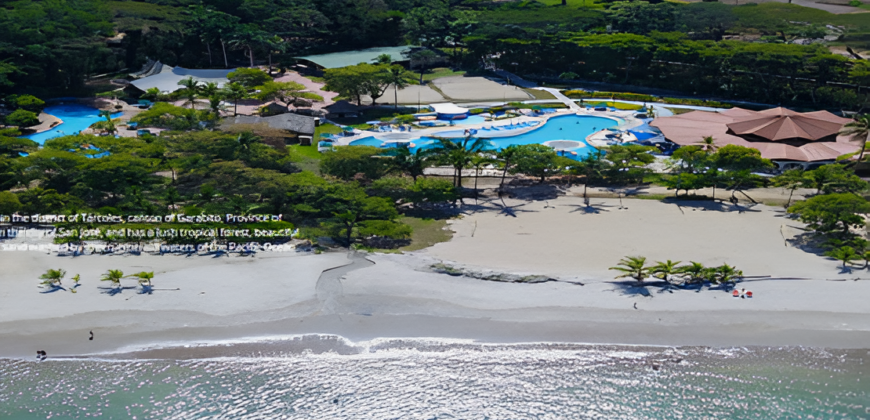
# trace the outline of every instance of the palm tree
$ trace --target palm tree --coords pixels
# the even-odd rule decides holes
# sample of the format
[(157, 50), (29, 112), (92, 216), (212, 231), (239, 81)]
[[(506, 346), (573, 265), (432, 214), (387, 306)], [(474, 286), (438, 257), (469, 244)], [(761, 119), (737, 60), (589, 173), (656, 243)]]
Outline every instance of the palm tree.
[(870, 251), (864, 251), (861, 255), (865, 262), (865, 266), (864, 267), (865, 269), (870, 268)]
[(690, 262), (689, 265), (678, 267), (678, 272), (689, 276), (689, 283), (696, 283), (702, 281), (707, 273), (707, 269), (703, 264), (695, 262)]
[(208, 97), (209, 101), (209, 106), (211, 110), (216, 116), (220, 116), (220, 113), (223, 109), (222, 103), (223, 99), (220, 95), (216, 94)]
[(859, 161), (863, 160), (863, 157), (867, 142), (870, 138), (870, 113), (855, 117), (855, 121), (846, 124), (841, 131), (841, 134), (851, 137), (853, 141), (858, 141), (861, 145), (861, 149), (858, 160)]
[(105, 131), (111, 134), (115, 132), (116, 128), (112, 119), (112, 112), (107, 110), (100, 110), (98, 116), (106, 118), (106, 126)]
[(622, 259), (621, 259), (618, 265), (608, 269), (622, 272), (623, 274), (616, 277), (617, 278), (631, 277), (638, 281), (638, 283), (643, 283), (644, 279), (649, 276), (650, 267), (646, 266), (646, 258), (638, 256), (634, 257), (628, 256)]
[(120, 281), (124, 276), (123, 271), (119, 270), (114, 270), (110, 269), (102, 276), (101, 281), (107, 281), (111, 282), (113, 286), (120, 289), (121, 286)]
[(42, 284), (47, 286), (54, 287), (60, 287), (62, 284), (62, 279), (66, 273), (63, 269), (49, 269), (43, 274), (39, 278), (43, 280)]
[(239, 134), (237, 138), (237, 145), (238, 153), (243, 156), (246, 156), (250, 154), (252, 146), (256, 143), (260, 143), (261, 138), (250, 131), (244, 131)]
[(737, 279), (742, 277), (744, 273), (740, 270), (737, 270), (735, 266), (730, 266), (727, 264), (722, 264), (724, 265), (715, 268), (714, 274), (711, 278), (711, 280), (717, 283), (734, 283)]
[(184, 88), (183, 93), (185, 100), (186, 98), (185, 104), (190, 104), (191, 108), (194, 108), (196, 99), (198, 98), (200, 91), (200, 84), (192, 77), (188, 77), (190, 78), (180, 80), (177, 84)]
[(847, 268), (847, 264), (852, 261), (862, 258), (862, 256), (858, 255), (853, 247), (849, 246), (845, 246), (838, 248), (834, 249), (827, 252), (824, 255), (835, 259), (842, 262), (842, 266), (844, 270)]
[(698, 143), (702, 148), (704, 150), (708, 153), (712, 153), (716, 151), (718, 147), (715, 143), (715, 139), (711, 136), (705, 136)]
[(516, 145), (511, 145), (504, 148), (497, 152), (496, 157), (502, 161), (503, 168), (503, 172), (500, 183), (499, 190), (502, 190), (506, 175), (510, 167), (513, 163), (513, 159), (517, 156), (518, 149)]
[(200, 85), (199, 91), (203, 97), (211, 97), (217, 95), (220, 91), (218, 84), (214, 82), (208, 82)]
[(431, 149), (431, 153), (443, 164), (451, 165), (454, 169), (454, 186), (461, 188), (462, 170), (466, 168), (470, 164), (472, 157), (487, 149), (489, 143), (485, 140), (480, 138), (473, 138), (469, 136), (459, 141), (455, 141), (443, 138), (438, 138), (435, 147)]
[(392, 164), (395, 169), (412, 177), (415, 184), (417, 178), (424, 175), (425, 168), (429, 166), (428, 154), (424, 149), (418, 148), (413, 154), (409, 148), (395, 148), (395, 151), (390, 153), (393, 157)]
[(234, 115), (237, 115), (237, 102), (247, 97), (248, 97), (248, 91), (244, 86), (237, 82), (233, 82), (225, 85), (223, 89), (223, 95), (228, 99), (232, 100), (234, 105)]
[(386, 81), (394, 86), (394, 106), (397, 110), (398, 104), (397, 93), (398, 89), (405, 89), (413, 80), (410, 73), (405, 68), (400, 65), (394, 65), (387, 68), (387, 74)]
[(788, 208), (792, 200), (793, 194), (796, 189), (807, 184), (807, 180), (802, 169), (792, 169), (786, 171), (779, 175), (773, 178), (773, 185), (790, 190), (789, 198), (785, 207)]
[(474, 189), (475, 199), (478, 195), (478, 180), (480, 171), (483, 166), (488, 164), (494, 161), (492, 157), (487, 155), (478, 154), (471, 157), (469, 164), (475, 169)]
[(152, 287), (152, 280), (154, 276), (154, 272), (142, 272), (136, 273), (129, 276), (129, 277), (133, 277), (138, 279), (138, 284), (144, 288), (146, 284), (149, 288)]
[(665, 262), (657, 262), (651, 269), (651, 274), (656, 277), (660, 278), (670, 283), (670, 277), (681, 272), (678, 267), (681, 262), (677, 261), (666, 260)]

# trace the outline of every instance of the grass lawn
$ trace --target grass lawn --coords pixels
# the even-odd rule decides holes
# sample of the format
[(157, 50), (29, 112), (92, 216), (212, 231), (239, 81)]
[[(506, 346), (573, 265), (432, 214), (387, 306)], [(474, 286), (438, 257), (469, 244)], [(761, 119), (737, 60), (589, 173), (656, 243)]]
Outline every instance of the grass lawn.
[[(450, 68), (445, 68), (441, 67), (427, 70), (423, 75), (423, 81), (429, 81), (440, 78), (454, 76), (461, 76), (466, 74), (466, 72), (462, 70), (454, 70)], [(414, 80), (419, 80), (420, 76), (420, 73), (415, 71), (409, 71), (410, 74), (413, 75)]]
[(386, 250), (386, 252), (397, 251), (414, 251), (426, 248), (441, 242), (449, 241), (453, 235), (452, 231), (443, 229), (447, 224), (445, 219), (426, 219), (415, 217), (406, 217), (399, 218), (399, 221), (412, 227), (413, 231), (410, 245), (394, 250)]
[(694, 111), (693, 109), (679, 108), (668, 108), (666, 107), (667, 110), (671, 111), (674, 115), (678, 115), (683, 114)]
[(315, 131), (313, 141), (316, 144), (320, 139), (320, 135), (324, 133), (333, 134), (337, 134), (341, 133), (341, 128), (335, 125), (326, 123), (315, 128)]
[(296, 144), (287, 146), (288, 150), (292, 157), (292, 160), (298, 168), (304, 171), (309, 171), (320, 175), (320, 160), (323, 156), (317, 150), (317, 146), (304, 146)]
[(552, 100), (556, 99), (554, 95), (547, 91), (540, 90), (536, 89), (521, 89), (529, 94), (533, 96), (535, 100)]
[(639, 110), (643, 108), (641, 105), (623, 103), (621, 102), (601, 101), (601, 98), (584, 98), (586, 105), (593, 105), (598, 106), (602, 103), (609, 107), (615, 108), (619, 110)]
[(305, 146), (297, 144), (287, 146), (292, 152), (297, 154), (300, 156), (311, 159), (320, 160), (322, 155), (317, 149), (316, 145), (309, 146)]

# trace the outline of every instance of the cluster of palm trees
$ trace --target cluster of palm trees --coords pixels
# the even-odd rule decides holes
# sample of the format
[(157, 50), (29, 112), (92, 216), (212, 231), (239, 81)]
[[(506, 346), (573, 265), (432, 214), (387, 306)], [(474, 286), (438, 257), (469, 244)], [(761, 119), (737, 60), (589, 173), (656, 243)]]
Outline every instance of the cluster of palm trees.
[(188, 105), (194, 109), (197, 99), (204, 98), (209, 101), (209, 107), (216, 115), (220, 115), (222, 101), (226, 99), (237, 101), (245, 98), (248, 93), (246, 88), (238, 83), (229, 83), (221, 89), (217, 84), (213, 82), (201, 83), (192, 77), (179, 81), (178, 85), (183, 87), (181, 94), (185, 101), (183, 105)]
[[(125, 278), (134, 278), (138, 281), (138, 285), (145, 291), (149, 290), (153, 287), (152, 280), (154, 277), (154, 272), (145, 272), (145, 271), (125, 276), (122, 270), (109, 269), (99, 280), (111, 282), (112, 286), (119, 290), (121, 289), (121, 280)], [(61, 269), (48, 269), (45, 273), (40, 276), (42, 286), (52, 288), (62, 288), (62, 280), (67, 274), (65, 270)], [(77, 274), (71, 278), (75, 285), (69, 290), (73, 293), (76, 293), (75, 288), (79, 286), (81, 276)]]
[(709, 283), (716, 284), (722, 284), (735, 283), (743, 277), (743, 272), (727, 264), (716, 267), (707, 267), (700, 263), (694, 262), (684, 265), (679, 261), (668, 260), (663, 262), (659, 261), (654, 265), (647, 265), (647, 258), (640, 256), (628, 256), (620, 260), (618, 265), (609, 269), (623, 273), (615, 278), (633, 278), (640, 284), (651, 277), (663, 280), (669, 284), (680, 285)]

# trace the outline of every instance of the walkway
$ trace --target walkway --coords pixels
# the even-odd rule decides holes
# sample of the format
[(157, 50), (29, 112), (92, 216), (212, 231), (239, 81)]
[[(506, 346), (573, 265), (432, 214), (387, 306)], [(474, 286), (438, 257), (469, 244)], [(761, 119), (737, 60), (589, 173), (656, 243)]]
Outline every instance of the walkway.
[(578, 105), (575, 101), (562, 94), (560, 90), (555, 88), (537, 87), (534, 89), (545, 91), (550, 93), (559, 101), (565, 104), (570, 110), (575, 111), (579, 111), (583, 108)]
[(510, 84), (524, 88), (534, 88), (538, 85), (536, 83), (524, 79), (516, 75), (505, 70), (498, 70), (494, 72), (494, 73), (510, 81)]

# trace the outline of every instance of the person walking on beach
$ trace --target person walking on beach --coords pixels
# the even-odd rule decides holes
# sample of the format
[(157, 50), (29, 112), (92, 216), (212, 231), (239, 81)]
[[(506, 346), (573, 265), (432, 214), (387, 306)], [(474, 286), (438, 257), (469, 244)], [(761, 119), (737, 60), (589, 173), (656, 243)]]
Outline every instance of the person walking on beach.
[(94, 335), (92, 331), (89, 331), (90, 335), (89, 340), (92, 341), (94, 340)]

